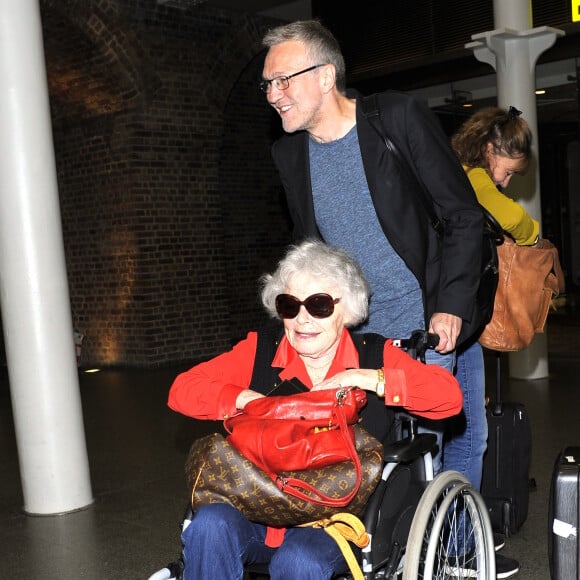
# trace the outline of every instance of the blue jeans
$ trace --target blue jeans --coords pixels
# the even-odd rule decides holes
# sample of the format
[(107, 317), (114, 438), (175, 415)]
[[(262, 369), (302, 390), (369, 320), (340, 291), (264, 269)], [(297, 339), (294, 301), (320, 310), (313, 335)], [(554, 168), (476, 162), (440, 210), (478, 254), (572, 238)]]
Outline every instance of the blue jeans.
[[(485, 408), (485, 376), (483, 352), (481, 345), (477, 341), (456, 356), (455, 375), (463, 392), (463, 409), (459, 415), (443, 422), (436, 422), (421, 419), (418, 431), (436, 433), (438, 440), (439, 452), (433, 459), (435, 475), (442, 470), (455, 470), (466, 476), (472, 485), (479, 490), (481, 485), (483, 461), (483, 457), (487, 444), (487, 424)], [(433, 351), (427, 351), (426, 363), (442, 366), (448, 370), (452, 369), (455, 358), (450, 355), (441, 356)]]
[(269, 564), (270, 580), (328, 580), (335, 574), (349, 571), (337, 543), (323, 529), (305, 528), (289, 528), (286, 532), (283, 544), (278, 548), (265, 547), (266, 526), (248, 521), (237, 509), (225, 504), (209, 504), (198, 509), (189, 525), (182, 533), (183, 554), (185, 565), (183, 580), (199, 580), (213, 578), (224, 578), (230, 580), (243, 580), (244, 564), (259, 563)]
[(455, 470), (465, 475), (472, 485), (479, 491), (481, 485), (483, 462), (483, 458), (487, 445), (488, 430), (485, 406), (485, 375), (483, 351), (480, 343), (476, 342), (465, 350), (460, 352), (457, 359), (456, 377), (460, 384), (463, 395), (463, 410), (461, 414), (449, 420), (444, 445), (443, 465), (445, 470)]
[[(432, 433), (437, 436), (438, 452), (433, 458), (433, 463), (434, 475), (436, 475), (443, 469), (443, 461), (444, 449), (443, 445), (444, 439), (444, 433), (446, 426), (445, 421), (435, 421), (423, 418), (420, 418), (418, 422), (418, 433)], [(433, 350), (427, 350), (425, 357), (426, 364), (435, 364), (444, 368), (453, 373), (456, 361), (455, 353), (442, 355)]]

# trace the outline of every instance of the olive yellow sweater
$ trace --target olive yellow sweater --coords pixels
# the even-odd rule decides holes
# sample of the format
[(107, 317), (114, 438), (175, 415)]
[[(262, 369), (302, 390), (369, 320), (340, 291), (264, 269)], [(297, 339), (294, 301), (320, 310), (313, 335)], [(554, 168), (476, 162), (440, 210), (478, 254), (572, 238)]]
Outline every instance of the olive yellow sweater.
[(521, 205), (504, 194), (500, 192), (487, 173), (483, 168), (475, 168), (471, 169), (463, 166), (474, 190), (479, 203), (493, 215), (505, 231), (511, 234), (518, 245), (532, 245), (537, 241), (539, 233), (539, 223), (531, 217)]

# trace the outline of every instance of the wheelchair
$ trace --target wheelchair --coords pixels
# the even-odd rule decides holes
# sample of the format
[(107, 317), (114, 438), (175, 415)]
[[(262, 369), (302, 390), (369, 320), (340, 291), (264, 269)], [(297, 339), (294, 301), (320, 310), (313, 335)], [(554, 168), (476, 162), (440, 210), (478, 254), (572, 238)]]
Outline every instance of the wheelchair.
[[(401, 412), (398, 418), (406, 432), (404, 437), (385, 447), (384, 452), (385, 463), (381, 479), (370, 499), (363, 520), (370, 542), (366, 548), (354, 549), (365, 580), (419, 580), (476, 578), (480, 580), (495, 580), (495, 555), (492, 529), (487, 508), (481, 495), (460, 472), (445, 471), (433, 478), (432, 456), (437, 446), (436, 435), (416, 432), (416, 419)], [(149, 580), (182, 580), (183, 561), (179, 558), (150, 576)], [(268, 578), (267, 566), (253, 565), (246, 568), (246, 580)], [(189, 506), (181, 524), (181, 531), (191, 522), (192, 512)], [(348, 580), (350, 575), (337, 576), (337, 580)]]
[[(397, 412), (395, 416), (395, 441), (384, 446), (384, 465), (381, 478), (370, 498), (362, 520), (370, 540), (366, 548), (353, 548), (365, 580), (432, 580), (476, 578), (480, 580), (496, 580), (495, 553), (492, 529), (488, 509), (481, 495), (461, 473), (454, 471), (444, 471), (434, 477), (432, 457), (437, 449), (437, 436), (430, 433), (417, 433), (417, 418), (404, 412)], [(439, 338), (424, 331), (415, 331), (409, 339), (395, 340), (394, 345), (406, 349), (410, 356), (424, 360), (425, 350), (436, 345)], [(182, 580), (184, 566), (181, 557), (150, 576), (149, 580)], [(267, 565), (246, 566), (244, 580), (260, 580), (268, 577)], [(193, 516), (190, 505), (181, 524), (182, 532), (189, 524)], [(334, 580), (351, 580), (351, 575), (338, 575)]]

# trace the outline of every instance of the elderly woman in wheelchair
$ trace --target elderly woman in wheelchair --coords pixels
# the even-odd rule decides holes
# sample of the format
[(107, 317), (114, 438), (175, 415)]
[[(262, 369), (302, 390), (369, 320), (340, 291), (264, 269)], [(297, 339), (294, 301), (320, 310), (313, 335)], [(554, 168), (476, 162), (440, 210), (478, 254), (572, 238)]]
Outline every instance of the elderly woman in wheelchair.
[[(393, 494), (391, 503), (398, 501), (393, 490), (403, 496), (411, 494), (388, 524), (378, 523), (374, 514), (369, 524), (376, 532), (375, 545), (380, 546), (381, 527), (388, 527), (390, 536), (380, 551), (388, 553), (379, 566), (368, 552), (361, 557), (370, 574), (386, 565), (400, 573), (402, 555), (413, 560), (412, 569), (424, 569), (425, 557), (439, 560), (433, 568), (441, 568), (439, 557), (428, 554), (429, 542), (424, 530), (439, 530), (441, 539), (431, 552), (450, 547), (449, 518), (455, 516), (454, 506), (461, 500), (460, 513), (480, 513), (483, 509), (476, 491), (466, 502), (462, 497), (466, 482), (457, 474), (445, 481), (423, 512), (420, 529), (415, 530), (416, 555), (409, 555), (404, 545), (420, 499), (430, 477), (428, 456), (433, 444), (433, 435), (413, 435), (413, 424), (406, 442), (394, 442), (397, 438), (393, 408), (432, 419), (443, 419), (458, 413), (463, 405), (461, 391), (454, 376), (439, 366), (423, 364), (382, 336), (372, 349), (348, 330), (365, 320), (368, 313), (369, 287), (358, 265), (344, 251), (317, 241), (307, 241), (291, 247), (274, 272), (261, 278), (261, 299), (268, 313), (283, 324), (278, 327), (250, 333), (230, 350), (177, 376), (170, 390), (168, 404), (171, 409), (197, 419), (219, 420), (238, 412), (250, 401), (263, 396), (280, 380), (296, 378), (310, 390), (335, 389), (340, 386), (357, 386), (367, 391), (367, 405), (362, 412), (362, 425), (383, 444), (392, 457), (387, 457), (380, 496)], [(215, 577), (240, 580), (253, 565), (265, 569), (272, 579), (324, 580), (348, 573), (348, 567), (336, 542), (321, 529), (302, 527), (281, 528), (268, 526), (249, 521), (236, 509), (226, 504), (211, 504), (200, 507), (182, 531), (183, 580), (199, 580)], [(469, 525), (469, 533), (480, 533), (476, 543), (488, 546), (485, 534), (492, 534), (485, 521)], [(459, 551), (474, 552), (472, 540), (469, 547), (462, 546), (453, 553), (454, 560), (445, 564), (450, 575), (457, 571)], [(413, 496), (413, 471), (420, 462), (419, 491)], [(396, 486), (386, 481), (403, 465)], [(375, 511), (385, 511), (382, 500), (374, 497)], [(400, 539), (392, 531), (398, 527), (404, 530)], [(420, 448), (412, 454), (408, 443)]]

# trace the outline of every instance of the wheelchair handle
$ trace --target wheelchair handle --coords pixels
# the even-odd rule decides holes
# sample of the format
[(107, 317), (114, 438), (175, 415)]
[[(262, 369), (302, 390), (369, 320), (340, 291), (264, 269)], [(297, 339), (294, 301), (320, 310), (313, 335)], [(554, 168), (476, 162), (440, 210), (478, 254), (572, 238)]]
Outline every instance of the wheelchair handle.
[(393, 339), (393, 345), (405, 349), (410, 356), (420, 359), (423, 362), (425, 362), (425, 352), (429, 349), (434, 349), (439, 343), (439, 335), (423, 330), (414, 330), (408, 339)]

